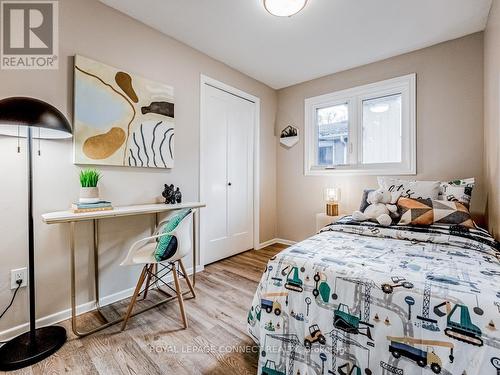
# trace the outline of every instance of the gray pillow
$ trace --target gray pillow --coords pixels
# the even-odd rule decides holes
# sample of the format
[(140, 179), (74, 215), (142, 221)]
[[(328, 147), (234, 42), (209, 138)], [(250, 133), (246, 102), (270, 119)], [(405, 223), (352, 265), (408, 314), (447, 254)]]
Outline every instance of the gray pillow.
[(375, 190), (376, 189), (371, 188), (369, 189), (364, 189), (360, 205), (359, 211), (364, 212), (364, 211), (369, 205), (368, 201), (367, 203), (367, 198), (369, 193)]

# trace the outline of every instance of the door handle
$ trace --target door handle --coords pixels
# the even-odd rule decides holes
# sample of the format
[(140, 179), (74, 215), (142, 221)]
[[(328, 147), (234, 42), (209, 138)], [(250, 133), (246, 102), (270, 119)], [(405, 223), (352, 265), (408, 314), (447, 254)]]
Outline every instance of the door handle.
[(228, 182), (228, 186), (232, 186), (232, 183), (230, 182)]

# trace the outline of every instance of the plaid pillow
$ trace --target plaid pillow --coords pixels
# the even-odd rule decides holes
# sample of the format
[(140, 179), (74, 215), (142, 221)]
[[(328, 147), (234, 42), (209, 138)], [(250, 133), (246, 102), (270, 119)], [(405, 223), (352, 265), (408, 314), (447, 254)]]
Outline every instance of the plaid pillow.
[[(174, 255), (177, 249), (177, 242), (176, 238), (170, 235), (166, 235), (159, 238), (156, 249), (154, 254), (156, 261), (163, 261), (168, 259)], [(191, 209), (183, 209), (185, 210), (180, 210), (176, 213), (165, 223), (161, 229), (161, 233), (168, 233), (173, 231), (179, 224), (191, 211)]]
[(438, 200), (453, 201), (459, 202), (468, 207), (469, 207), (475, 182), (474, 178), (470, 178), (466, 179), (460, 179), (447, 182), (442, 182), (440, 188)]
[(419, 225), (428, 226), (434, 224), (458, 225), (470, 228), (476, 227), (466, 206), (459, 202), (444, 201), (428, 199), (422, 199), (400, 198), (397, 204), (400, 215), (400, 219), (397, 225)]

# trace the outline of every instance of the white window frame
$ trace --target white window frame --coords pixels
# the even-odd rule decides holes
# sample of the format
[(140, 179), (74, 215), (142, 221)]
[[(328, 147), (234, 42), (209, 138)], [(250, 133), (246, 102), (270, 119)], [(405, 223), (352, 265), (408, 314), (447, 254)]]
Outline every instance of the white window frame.
[[(306, 176), (345, 175), (377, 175), (381, 174), (390, 175), (416, 175), (416, 73), (403, 76), (357, 87), (305, 99), (305, 113), (304, 172)], [(402, 162), (396, 163), (362, 164), (362, 138), (363, 100), (393, 95), (402, 94)], [(349, 159), (349, 165), (327, 166), (316, 166), (317, 154), (317, 123), (316, 118), (318, 109), (348, 103)]]

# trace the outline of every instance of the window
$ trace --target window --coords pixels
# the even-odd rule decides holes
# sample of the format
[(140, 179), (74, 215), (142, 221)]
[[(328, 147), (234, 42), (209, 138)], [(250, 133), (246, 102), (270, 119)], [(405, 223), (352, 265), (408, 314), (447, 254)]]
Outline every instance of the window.
[(343, 165), (347, 163), (348, 131), (348, 104), (344, 103), (328, 107), (317, 109), (317, 130), (318, 136), (317, 140), (318, 154), (318, 165), (328, 166), (329, 165)]
[(409, 75), (312, 98), (305, 100), (305, 175), (354, 174), (416, 174), (415, 99), (415, 74)]
[(362, 161), (364, 164), (389, 163), (400, 163), (402, 159), (401, 151), (402, 135), (401, 93), (384, 97), (364, 100), (363, 105), (362, 128), (362, 144), (363, 156)]

